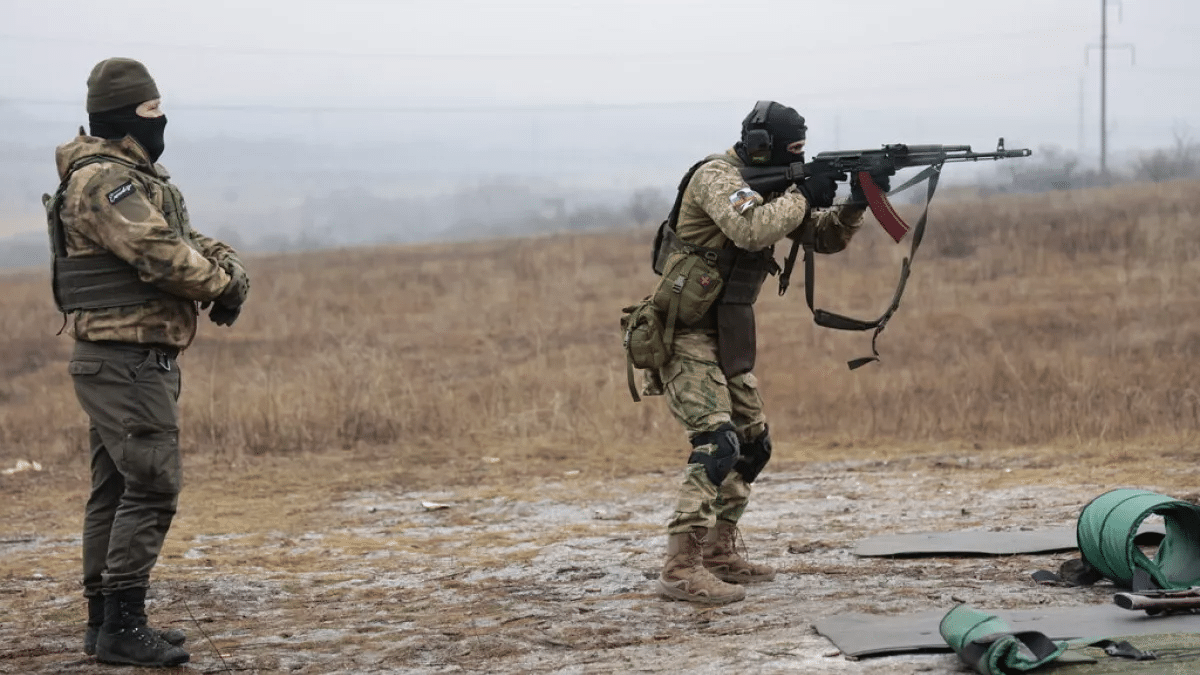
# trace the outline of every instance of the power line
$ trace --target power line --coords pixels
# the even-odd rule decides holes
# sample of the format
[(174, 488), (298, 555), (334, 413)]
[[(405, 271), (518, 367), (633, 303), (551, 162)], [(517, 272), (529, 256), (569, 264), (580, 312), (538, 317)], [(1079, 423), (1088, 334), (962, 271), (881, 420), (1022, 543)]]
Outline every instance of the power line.
[[(353, 106), (319, 105), (245, 104), (215, 104), (173, 103), (168, 106), (173, 109), (199, 111), (234, 112), (295, 113), (475, 113), (611, 111), (674, 108), (679, 107), (686, 108), (743, 105), (746, 101), (720, 100), (676, 101), (619, 103), (596, 103), (592, 102), (524, 104), (446, 105), (413, 106), (395, 105)], [(16, 103), (32, 105), (83, 107), (84, 100), (42, 99), (5, 97), (0, 99), (0, 103)]]
[[(465, 53), (409, 52), (382, 52), (249, 47), (230, 47), (200, 44), (165, 43), (141, 41), (118, 41), (52, 36), (35, 36), (5, 33), (0, 33), (0, 40), (40, 44), (50, 43), (99, 46), (111, 48), (147, 49), (195, 52), (199, 51), (228, 55), (298, 57), (465, 61), (501, 59), (514, 60), (568, 59), (575, 60), (632, 60), (698, 58), (705, 56), (702, 52), (694, 49), (666, 51), (631, 52), (487, 52)], [(1066, 29), (1086, 29), (1081, 24), (1022, 30), (1012, 33), (997, 33), (993, 32), (926, 39), (871, 43), (871, 47), (884, 49), (927, 47), (986, 42), (1003, 42), (1028, 39), (1032, 35), (1049, 33), (1056, 36)], [(757, 55), (764, 57), (796, 54), (796, 48), (755, 50)]]
[[(744, 99), (703, 99), (699, 100), (641, 101), (617, 103), (586, 101), (573, 102), (448, 104), (410, 105), (351, 105), (252, 103), (233, 104), (168, 101), (169, 108), (180, 110), (222, 112), (258, 112), (271, 114), (300, 113), (324, 114), (335, 113), (377, 113), (410, 114), (580, 112), (656, 110), (675, 108), (688, 108), (742, 106), (747, 103)], [(912, 93), (944, 90), (946, 86), (942, 78), (916, 83), (896, 83), (884, 86), (849, 86), (821, 91), (807, 90), (804, 96), (829, 102), (851, 95), (877, 97), (888, 94)], [(1029, 76), (1076, 77), (1077, 69), (1065, 68), (1057, 69), (1036, 69), (998, 73), (977, 73), (974, 80), (985, 82), (1013, 80), (1027, 86)], [(0, 104), (9, 103), (82, 108), (83, 99), (58, 99), (0, 96)]]

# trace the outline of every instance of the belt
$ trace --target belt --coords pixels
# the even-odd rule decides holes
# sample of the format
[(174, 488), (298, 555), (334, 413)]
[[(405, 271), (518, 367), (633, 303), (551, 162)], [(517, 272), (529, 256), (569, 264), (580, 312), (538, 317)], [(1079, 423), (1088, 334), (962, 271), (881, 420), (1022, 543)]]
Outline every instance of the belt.
[(88, 346), (95, 346), (102, 349), (130, 352), (154, 351), (170, 359), (176, 359), (181, 351), (179, 347), (157, 343), (137, 343), (108, 340), (93, 341), (85, 340), (76, 340), (77, 348), (87, 350)]

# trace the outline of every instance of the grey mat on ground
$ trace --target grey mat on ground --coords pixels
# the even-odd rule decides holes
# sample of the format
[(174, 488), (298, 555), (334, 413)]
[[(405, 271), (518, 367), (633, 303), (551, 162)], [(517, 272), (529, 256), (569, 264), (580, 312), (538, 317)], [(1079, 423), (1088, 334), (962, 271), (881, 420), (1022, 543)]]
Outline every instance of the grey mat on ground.
[[(1014, 632), (1037, 631), (1052, 639), (1098, 638), (1168, 633), (1200, 633), (1200, 614), (1181, 614), (1150, 617), (1144, 613), (1125, 610), (1113, 605), (1090, 605), (1092, 606), (1010, 610), (985, 610), (997, 615), (1011, 627)], [(950, 608), (896, 616), (885, 616), (861, 613), (851, 613), (826, 617), (816, 622), (816, 631), (835, 644), (843, 654), (856, 657), (875, 656), (912, 652), (949, 652), (950, 648), (939, 632), (939, 624)]]
[[(1076, 531), (1074, 527), (1037, 531), (973, 531), (933, 532), (887, 535), (866, 538), (858, 542), (853, 552), (857, 557), (912, 557), (942, 555), (1006, 555), (1059, 552), (1077, 549)], [(1163, 535), (1164, 530), (1162, 523), (1145, 523), (1139, 529), (1139, 536)]]

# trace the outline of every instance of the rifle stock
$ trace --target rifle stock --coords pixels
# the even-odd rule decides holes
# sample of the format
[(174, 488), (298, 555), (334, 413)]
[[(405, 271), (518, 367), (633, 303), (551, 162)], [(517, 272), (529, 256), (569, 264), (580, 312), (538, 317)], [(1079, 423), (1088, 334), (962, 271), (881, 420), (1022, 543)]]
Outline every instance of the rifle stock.
[(1200, 587), (1194, 587), (1190, 589), (1115, 593), (1113, 600), (1115, 604), (1124, 609), (1145, 611), (1149, 613), (1178, 612), (1200, 610)]

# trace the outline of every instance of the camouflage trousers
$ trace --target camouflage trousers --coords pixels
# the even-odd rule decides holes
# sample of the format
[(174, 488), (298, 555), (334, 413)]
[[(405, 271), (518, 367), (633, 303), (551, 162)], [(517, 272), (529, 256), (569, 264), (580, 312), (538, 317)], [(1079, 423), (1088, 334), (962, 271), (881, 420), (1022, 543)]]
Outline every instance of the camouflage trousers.
[[(698, 434), (715, 430), (725, 424), (733, 425), (741, 441), (756, 438), (766, 429), (766, 420), (755, 376), (749, 372), (727, 379), (717, 360), (717, 346), (715, 332), (683, 329), (676, 333), (673, 357), (660, 371), (671, 412), (683, 426), (690, 440)], [(737, 523), (749, 502), (751, 487), (736, 470), (730, 472), (719, 488), (712, 483), (701, 464), (688, 464), (685, 469), (674, 513), (668, 525), (668, 534), (684, 533), (695, 527), (714, 527), (718, 519)], [(696, 446), (693, 451), (710, 453), (717, 448), (714, 444)]]
[(127, 343), (102, 343), (77, 341), (69, 369), (80, 405), (89, 418), (92, 487), (85, 511), (83, 538), (83, 583), (85, 596), (147, 586), (150, 576), (176, 511), (181, 484), (181, 460), (178, 442), (179, 420), (178, 402), (181, 380), (174, 349)]

